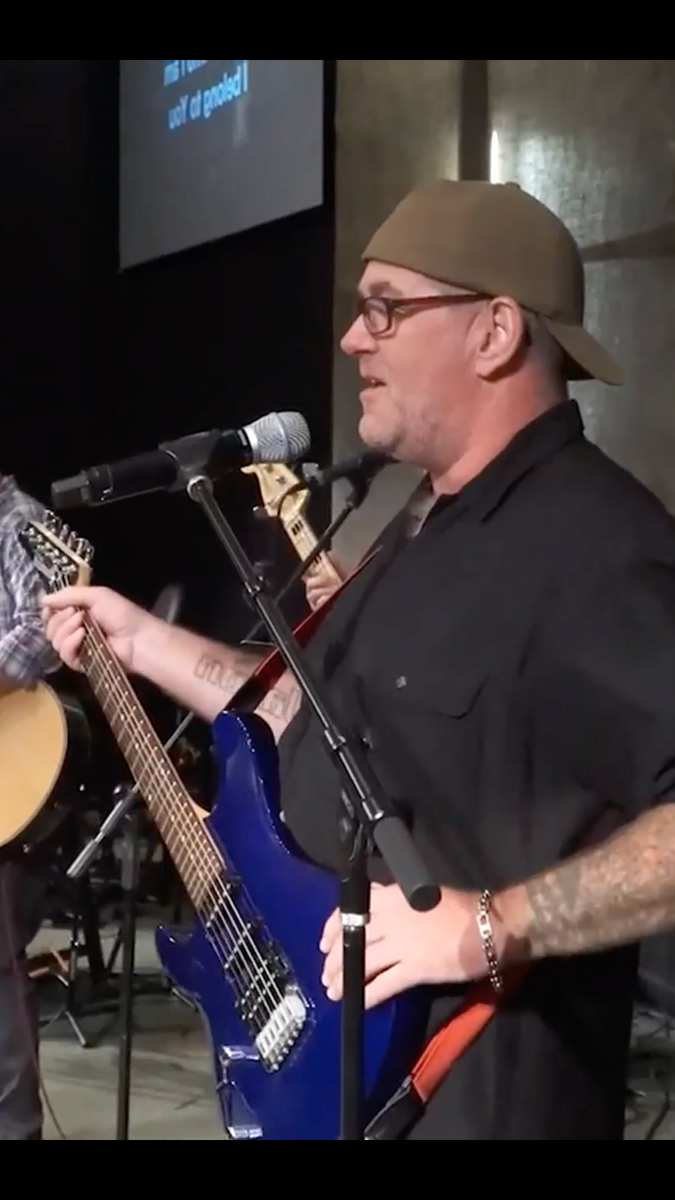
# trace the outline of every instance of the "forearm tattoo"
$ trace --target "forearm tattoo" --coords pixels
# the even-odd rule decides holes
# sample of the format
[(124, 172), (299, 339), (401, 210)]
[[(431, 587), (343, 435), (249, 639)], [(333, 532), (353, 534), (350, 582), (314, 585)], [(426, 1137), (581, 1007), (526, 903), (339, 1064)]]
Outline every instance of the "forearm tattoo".
[(675, 805), (668, 804), (653, 809), (601, 845), (535, 878), (524, 886), (525, 907), (522, 934), (533, 957), (582, 953), (631, 942), (675, 926)]
[[(240, 660), (235, 659), (234, 663), (208, 654), (200, 658), (195, 668), (195, 676), (221, 691), (229, 699), (250, 676), (258, 661), (254, 656), (248, 657), (242, 656)], [(290, 721), (299, 707), (300, 701), (300, 693), (298, 685), (290, 674), (286, 673), (279, 682), (266, 696), (258, 708), (258, 712), (282, 720)]]

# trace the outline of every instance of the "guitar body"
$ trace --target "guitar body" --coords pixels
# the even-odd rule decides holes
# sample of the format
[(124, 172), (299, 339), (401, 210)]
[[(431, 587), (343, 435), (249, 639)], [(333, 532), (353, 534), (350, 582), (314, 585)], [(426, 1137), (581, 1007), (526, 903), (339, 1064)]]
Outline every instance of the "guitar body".
[[(277, 752), (269, 727), (256, 716), (244, 718), (223, 712), (212, 726), (220, 774), (216, 804), (205, 822), (227, 865), (224, 881), (234, 872), (245, 890), (248, 907), (262, 919), (262, 929), (256, 934), (263, 962), (267, 934), (282, 951), (304, 1002), (305, 1020), (301, 1032), (276, 1070), (270, 1070), (262, 1063), (250, 1029), (235, 1006), (237, 975), (230, 976), (215, 948), (206, 922), (200, 918), (191, 934), (183, 935), (161, 928), (157, 931), (157, 948), (163, 967), (178, 987), (199, 1007), (210, 1037), (217, 1088), (226, 1132), (234, 1139), (299, 1140), (338, 1140), (340, 1131), (341, 1005), (328, 1000), (320, 982), (324, 959), (318, 948), (324, 924), (339, 902), (337, 880), (308, 862), (297, 850), (280, 817), (277, 775)], [(423, 1044), (429, 1010), (425, 990), (419, 988), (365, 1013), (363, 1059), (367, 1122), (401, 1084)], [(227, 943), (227, 956), (236, 946), (220, 924), (221, 945)], [(221, 910), (233, 915), (228, 899)]]
[(53, 833), (71, 809), (74, 792), (78, 787), (84, 763), (89, 755), (88, 727), (84, 713), (75, 700), (58, 694), (53, 687), (42, 680), (31, 686), (3, 691), (0, 695), (0, 852), (27, 852)]

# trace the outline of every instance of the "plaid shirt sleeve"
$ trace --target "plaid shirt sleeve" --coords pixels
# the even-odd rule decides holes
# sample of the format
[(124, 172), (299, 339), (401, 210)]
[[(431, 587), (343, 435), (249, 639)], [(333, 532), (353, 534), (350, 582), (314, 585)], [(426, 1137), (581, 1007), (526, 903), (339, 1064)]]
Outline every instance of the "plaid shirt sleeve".
[(32, 682), (59, 668), (61, 663), (46, 637), (42, 613), (42, 605), (44, 594), (39, 575), (19, 538), (19, 531), (27, 519), (39, 519), (43, 513), (41, 507), (19, 493), (19, 500), (0, 510), (0, 675), (20, 684)]

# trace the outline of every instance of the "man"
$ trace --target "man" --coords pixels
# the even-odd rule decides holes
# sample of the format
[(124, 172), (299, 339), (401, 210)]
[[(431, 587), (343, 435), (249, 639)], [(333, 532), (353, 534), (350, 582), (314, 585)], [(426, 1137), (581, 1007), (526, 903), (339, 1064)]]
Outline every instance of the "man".
[[(675, 924), (675, 524), (654, 497), (586, 440), (568, 382), (592, 377), (616, 385), (622, 378), (612, 359), (584, 328), (584, 277), (578, 248), (567, 230), (549, 210), (516, 186), (443, 181), (407, 196), (366, 247), (356, 318), (341, 345), (358, 363), (362, 381), (360, 435), (366, 445), (423, 469), (426, 479), (414, 501), (385, 531), (376, 553), (334, 600), (307, 652), (334, 704), (359, 733), (382, 783), (397, 802), (443, 891), (442, 903), (430, 913), (413, 913), (376, 858), (367, 950), (368, 1006), (420, 983), (436, 986), (431, 1033), (451, 1014), (472, 980), (489, 979), (503, 1006), (448, 1074), (407, 1137), (411, 1140), (617, 1140), (623, 1137), (624, 1089), (639, 938)], [(165, 626), (107, 590), (84, 588), (49, 599), (48, 635), (66, 662), (76, 667), (83, 619), (73, 606), (88, 607), (127, 666), (212, 719), (256, 663), (250, 655)], [(301, 846), (318, 862), (339, 870), (340, 785), (315, 723), (287, 674), (260, 708), (279, 738), (285, 820)], [(337, 1002), (342, 989), (340, 924), (335, 913), (326, 924), (324, 986)], [(503, 985), (512, 966), (525, 967), (521, 984), (507, 1000)]]
[[(27, 978), (25, 964), (27, 946), (39, 929), (45, 883), (41, 870), (29, 860), (19, 865), (9, 847), (0, 851), (0, 1140), (41, 1140), (42, 1122), (38, 1067), (37, 1013), (33, 991)], [(0, 477), (0, 688), (4, 690), (32, 683), (61, 664), (45, 636), (42, 614), (43, 596), (37, 573), (17, 534), (28, 519), (41, 519), (43, 508), (19, 489), (13, 476)]]

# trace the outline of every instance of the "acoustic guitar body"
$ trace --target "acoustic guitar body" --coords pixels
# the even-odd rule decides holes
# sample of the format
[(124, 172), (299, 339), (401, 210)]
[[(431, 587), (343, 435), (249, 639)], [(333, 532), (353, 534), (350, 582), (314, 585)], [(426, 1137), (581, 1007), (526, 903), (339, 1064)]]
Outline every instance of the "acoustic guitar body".
[(58, 693), (51, 685), (41, 681), (28, 687), (0, 691), (0, 853), (14, 850), (25, 853), (52, 834), (71, 810), (90, 752), (89, 729), (84, 712), (75, 699)]

